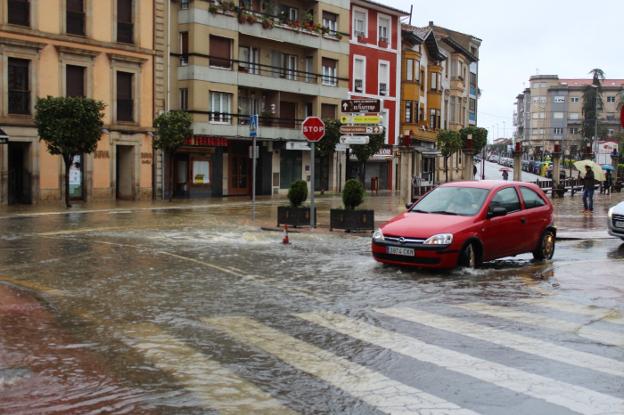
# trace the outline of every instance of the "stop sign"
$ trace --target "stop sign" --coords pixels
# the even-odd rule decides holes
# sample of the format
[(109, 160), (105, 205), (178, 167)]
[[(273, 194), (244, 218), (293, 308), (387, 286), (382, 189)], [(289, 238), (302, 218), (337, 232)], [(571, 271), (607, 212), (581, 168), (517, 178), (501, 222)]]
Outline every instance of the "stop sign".
[(302, 132), (307, 141), (312, 142), (317, 142), (321, 140), (325, 134), (325, 125), (320, 117), (313, 116), (309, 116), (303, 121), (302, 126)]

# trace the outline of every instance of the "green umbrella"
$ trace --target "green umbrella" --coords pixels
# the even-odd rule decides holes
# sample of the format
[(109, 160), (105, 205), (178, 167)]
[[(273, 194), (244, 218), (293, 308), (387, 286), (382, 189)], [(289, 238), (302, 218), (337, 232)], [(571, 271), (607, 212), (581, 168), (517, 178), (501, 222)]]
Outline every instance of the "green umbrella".
[(595, 180), (600, 181), (605, 181), (605, 174), (600, 165), (591, 160), (581, 160), (574, 162), (574, 167), (581, 172), (581, 177), (584, 177), (585, 173), (585, 166), (590, 166), (591, 170), (594, 172), (594, 176)]

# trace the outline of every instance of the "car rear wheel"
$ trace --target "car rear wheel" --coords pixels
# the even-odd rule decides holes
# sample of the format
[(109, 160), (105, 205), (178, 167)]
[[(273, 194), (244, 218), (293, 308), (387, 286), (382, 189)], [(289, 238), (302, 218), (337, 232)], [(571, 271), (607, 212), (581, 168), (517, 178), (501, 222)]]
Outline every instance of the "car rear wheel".
[(477, 259), (477, 254), (474, 243), (470, 243), (465, 246), (460, 255), (460, 259), (459, 264), (460, 266), (473, 269), (477, 267), (478, 264)]
[(553, 257), (555, 250), (555, 234), (551, 231), (546, 231), (543, 235), (537, 248), (533, 251), (533, 255), (536, 260), (549, 260)]

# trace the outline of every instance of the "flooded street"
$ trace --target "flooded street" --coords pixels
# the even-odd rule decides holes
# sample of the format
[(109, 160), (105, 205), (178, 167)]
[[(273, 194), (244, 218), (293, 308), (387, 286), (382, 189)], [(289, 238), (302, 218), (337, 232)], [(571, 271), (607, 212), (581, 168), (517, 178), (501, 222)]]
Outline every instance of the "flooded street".
[[(554, 261), (534, 264), (529, 254), (492, 262), (475, 271), (461, 270), (448, 273), (409, 270), (379, 265), (370, 256), (370, 238), (365, 234), (320, 231), (291, 232), (289, 246), (281, 245), (282, 233), (262, 230), (250, 217), (249, 205), (234, 203), (203, 208), (106, 210), (83, 213), (25, 215), (0, 218), (0, 414), (60, 413), (253, 414), (400, 413), (623, 414), (624, 408), (624, 246), (620, 240), (603, 237), (559, 240)], [(275, 207), (269, 202), (257, 205), (257, 218), (274, 216)], [(571, 230), (596, 229), (580, 219), (570, 218)], [(593, 220), (599, 223), (607, 213), (597, 211)], [(574, 210), (579, 200), (560, 202)], [(572, 214), (560, 210), (561, 221)]]

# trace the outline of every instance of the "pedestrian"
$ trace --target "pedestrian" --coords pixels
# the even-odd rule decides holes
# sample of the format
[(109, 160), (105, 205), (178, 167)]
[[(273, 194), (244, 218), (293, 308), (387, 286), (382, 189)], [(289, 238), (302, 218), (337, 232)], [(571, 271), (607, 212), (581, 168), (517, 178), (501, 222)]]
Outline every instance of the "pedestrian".
[(475, 165), (473, 165), (473, 177), (476, 177), (477, 173), (477, 166)]
[(502, 174), (503, 180), (507, 181), (508, 179), (508, 172), (507, 170), (503, 170)]
[(589, 214), (593, 213), (593, 196), (594, 192), (595, 178), (594, 173), (589, 165), (586, 165), (585, 168), (586, 172), (583, 178), (583, 197), (584, 213)]
[(604, 193), (610, 195), (612, 186), (613, 184), (612, 179), (612, 175), (610, 171), (608, 169), (605, 174), (605, 180), (603, 185)]

